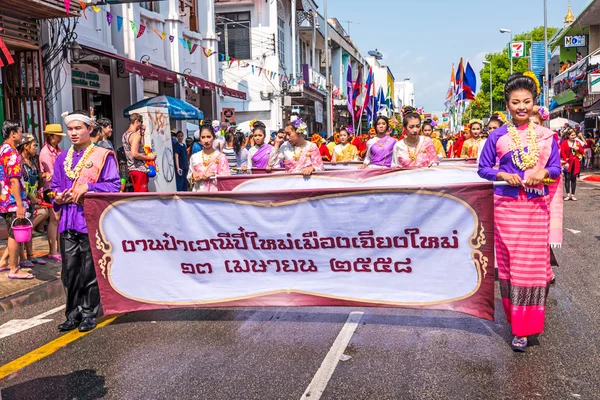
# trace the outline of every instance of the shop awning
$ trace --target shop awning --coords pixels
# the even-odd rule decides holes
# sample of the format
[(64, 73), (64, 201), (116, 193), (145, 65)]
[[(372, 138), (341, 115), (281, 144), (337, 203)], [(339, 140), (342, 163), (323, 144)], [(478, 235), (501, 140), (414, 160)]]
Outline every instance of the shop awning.
[(189, 85), (195, 87), (206, 90), (215, 91), (217, 86), (215, 83), (193, 76), (189, 75), (191, 76), (186, 76), (186, 79)]
[(228, 88), (224, 86), (220, 86), (223, 96), (226, 96), (244, 100), (246, 100), (246, 94), (247, 93), (236, 90)]
[(151, 64), (146, 64), (133, 60), (124, 57), (116, 54), (107, 52), (87, 46), (81, 46), (84, 50), (123, 62), (126, 72), (133, 73), (148, 79), (157, 80), (169, 83), (177, 83), (177, 75), (175, 72), (158, 67)]

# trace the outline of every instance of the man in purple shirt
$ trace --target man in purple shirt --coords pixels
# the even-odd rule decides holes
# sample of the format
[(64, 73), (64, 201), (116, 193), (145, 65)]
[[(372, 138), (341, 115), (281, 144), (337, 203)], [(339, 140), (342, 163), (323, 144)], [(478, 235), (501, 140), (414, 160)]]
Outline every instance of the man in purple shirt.
[(72, 145), (69, 150), (61, 153), (56, 160), (50, 189), (55, 193), (54, 202), (54, 210), (61, 213), (58, 230), (60, 237), (62, 260), (62, 280), (66, 293), (66, 321), (59, 326), (59, 330), (68, 331), (78, 328), (82, 332), (94, 329), (96, 325), (96, 318), (100, 304), (100, 297), (82, 204), (83, 196), (88, 192), (118, 192), (120, 188), (120, 179), (114, 154), (110, 151), (93, 145), (90, 136), (94, 126), (94, 121), (86, 111), (76, 111), (67, 115), (63, 115)]

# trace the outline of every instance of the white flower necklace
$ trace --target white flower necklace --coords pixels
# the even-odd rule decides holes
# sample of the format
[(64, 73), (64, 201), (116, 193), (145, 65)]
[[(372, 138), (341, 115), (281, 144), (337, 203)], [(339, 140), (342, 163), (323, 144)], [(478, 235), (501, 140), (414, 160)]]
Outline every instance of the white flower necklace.
[(516, 126), (511, 122), (508, 123), (508, 131), (511, 139), (509, 143), (509, 150), (512, 151), (512, 161), (517, 167), (523, 171), (532, 168), (537, 165), (540, 153), (539, 147), (537, 141), (537, 137), (534, 123), (530, 121), (527, 128), (527, 137), (528, 141), (527, 146), (527, 150), (526, 152), (521, 141), (521, 136), (517, 130)]
[(88, 163), (87, 160), (94, 150), (95, 146), (91, 143), (86, 149), (81, 158), (73, 169), (71, 168), (73, 161), (74, 148), (72, 145), (69, 149), (63, 165), (64, 166), (64, 170), (68, 178), (74, 180), (78, 178), (84, 166), (91, 167), (91, 164)]

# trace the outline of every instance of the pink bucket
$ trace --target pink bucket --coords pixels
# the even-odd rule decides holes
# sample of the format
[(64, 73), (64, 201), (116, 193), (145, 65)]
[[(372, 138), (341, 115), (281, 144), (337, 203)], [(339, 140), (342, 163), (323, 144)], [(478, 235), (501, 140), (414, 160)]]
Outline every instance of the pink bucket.
[(11, 226), (15, 240), (20, 243), (26, 243), (30, 241), (32, 236), (32, 224), (29, 219), (25, 218), (29, 223), (29, 225), (20, 225), (14, 226), (14, 224), (18, 219), (13, 220)]

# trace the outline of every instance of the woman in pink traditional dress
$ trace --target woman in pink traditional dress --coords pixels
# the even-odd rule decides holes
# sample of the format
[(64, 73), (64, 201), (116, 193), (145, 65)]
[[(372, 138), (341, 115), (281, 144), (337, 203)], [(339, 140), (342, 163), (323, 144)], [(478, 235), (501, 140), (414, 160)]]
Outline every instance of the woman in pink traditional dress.
[(393, 151), (393, 156), (392, 167), (428, 167), (439, 164), (439, 158), (434, 143), (430, 137), (420, 135), (421, 123), (420, 115), (411, 107), (405, 107), (403, 118), (403, 125), (405, 129), (406, 137), (395, 144)]
[(391, 167), (393, 158), (394, 145), (397, 143), (395, 139), (389, 135), (390, 130), (388, 117), (383, 116), (378, 116), (376, 120), (376, 136), (371, 139), (367, 142), (367, 148), (364, 162), (361, 168), (373, 167), (380, 168)]
[[(490, 135), (481, 154), (478, 172), (482, 178), (492, 181), (506, 181), (508, 186), (496, 186), (494, 190), (495, 246), (501, 294), (507, 320), (511, 325), (514, 336), (512, 347), (514, 351), (525, 351), (528, 342), (526, 337), (542, 333), (544, 329), (545, 309), (546, 300), (552, 275), (549, 246), (550, 208), (548, 204), (548, 179), (557, 179), (561, 173), (559, 150), (552, 131), (541, 126), (536, 127), (530, 119), (540, 88), (532, 77), (518, 73), (510, 76), (505, 85), (505, 100), (513, 121), (493, 131)], [(495, 168), (497, 156), (500, 160), (498, 169)]]
[(254, 142), (254, 146), (248, 151), (248, 169), (256, 168), (263, 169), (267, 167), (269, 158), (273, 148), (273, 146), (265, 142), (266, 134), (266, 125), (260, 121), (256, 121), (252, 127), (253, 131), (252, 132)]
[(200, 130), (200, 142), (205, 149), (192, 155), (190, 159), (190, 164), (187, 178), (191, 185), (193, 192), (211, 192), (218, 191), (217, 183), (213, 178), (217, 176), (227, 176), (231, 174), (227, 158), (224, 154), (213, 148), (215, 134), (211, 125), (205, 121), (205, 123)]
[(284, 140), (278, 136), (275, 140), (275, 144), (270, 155), (267, 170), (269, 170), (282, 161), (285, 167), (286, 173), (301, 173), (306, 176), (310, 176), (315, 171), (321, 171), (324, 169), (321, 154), (316, 144), (305, 140), (306, 126), (299, 117), (296, 117), (285, 124), (285, 132), (289, 139), (287, 142), (283, 143)]

